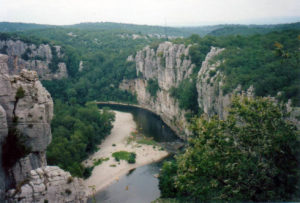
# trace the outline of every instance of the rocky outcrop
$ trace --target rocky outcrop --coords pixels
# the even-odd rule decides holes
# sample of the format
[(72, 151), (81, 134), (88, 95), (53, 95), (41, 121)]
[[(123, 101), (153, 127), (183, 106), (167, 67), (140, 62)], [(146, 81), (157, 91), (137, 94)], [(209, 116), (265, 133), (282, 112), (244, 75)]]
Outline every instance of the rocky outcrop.
[[(51, 96), (38, 79), (37, 72), (21, 69), (19, 75), (12, 75), (8, 65), (9, 55), (0, 55), (0, 146), (0, 202), (4, 202), (4, 191), (11, 188), (22, 185), (33, 177), (31, 171), (38, 168), (42, 168), (46, 167), (46, 150), (52, 139), (50, 123), (53, 116), (53, 102)], [(14, 195), (22, 195), (22, 191), (17, 188)], [(39, 190), (40, 185), (32, 185), (32, 190)], [(59, 192), (61, 188), (57, 187), (56, 191)], [(45, 194), (48, 194), (48, 189)]]
[(212, 47), (210, 51), (203, 62), (200, 70), (198, 73), (197, 82), (196, 84), (198, 96), (198, 104), (201, 111), (205, 113), (209, 116), (217, 115), (221, 118), (225, 118), (227, 113), (226, 109), (229, 105), (231, 100), (231, 94), (224, 94), (222, 89), (223, 81), (224, 77), (221, 72), (216, 69), (221, 63), (221, 61), (213, 61), (214, 57), (221, 53), (224, 49)]
[(76, 202), (81, 203), (86, 202), (85, 190), (83, 184), (82, 180), (78, 178), (73, 178), (70, 174), (55, 166), (48, 166), (29, 171), (31, 173), (26, 180), (18, 185), (16, 189), (13, 189), (8, 192), (9, 202), (31, 203), (34, 202), (40, 203), (49, 202), (61, 203), (70, 202)]
[[(186, 47), (182, 44), (173, 44), (170, 42), (164, 42), (158, 46), (157, 50), (151, 49), (149, 46), (138, 52), (135, 57), (136, 67), (138, 78), (130, 81), (125, 80), (118, 86), (122, 89), (128, 90), (136, 94), (139, 105), (159, 115), (181, 138), (185, 139), (189, 134), (187, 121), (185, 117), (187, 111), (180, 109), (177, 100), (170, 95), (169, 91), (171, 87), (177, 87), (181, 81), (191, 76), (194, 66), (190, 60), (189, 51), (190, 46)], [(227, 107), (229, 107), (232, 95), (237, 94), (244, 94), (253, 95), (253, 87), (250, 87), (246, 93), (241, 91), (240, 86), (230, 93), (225, 94), (222, 89), (224, 76), (216, 69), (221, 63), (221, 61), (212, 60), (225, 49), (212, 47), (210, 51), (203, 62), (198, 75), (196, 84), (198, 97), (198, 103), (200, 111), (210, 116), (217, 115), (222, 119), (227, 116)], [(147, 86), (150, 79), (157, 79), (159, 88), (155, 97), (151, 97), (150, 93), (147, 90)], [(132, 61), (133, 57), (129, 56), (127, 61)]]
[[(0, 53), (9, 56), (7, 61), (9, 73), (11, 75), (20, 73), (22, 69), (32, 70), (36, 71), (40, 79), (43, 80), (61, 79), (69, 76), (68, 75), (66, 65), (63, 61), (64, 54), (62, 52), (60, 46), (51, 46), (47, 44), (42, 44), (38, 45), (25, 43), (19, 40), (2, 40), (0, 43)], [(50, 67), (57, 70), (53, 72)]]
[[(164, 42), (159, 45), (156, 50), (148, 46), (136, 53), (135, 60), (138, 79), (131, 81), (124, 80), (120, 85), (120, 88), (128, 90), (136, 94), (139, 105), (161, 116), (161, 117), (171, 128), (177, 132), (177, 134), (183, 138), (186, 134), (187, 129), (185, 115), (185, 111), (179, 108), (178, 102), (170, 95), (169, 91), (171, 87), (176, 87), (184, 79), (189, 77), (193, 71), (194, 65), (192, 64), (188, 54), (190, 46), (187, 47), (181, 44), (174, 44), (170, 42)], [(153, 98), (147, 90), (147, 86), (150, 79), (154, 79), (158, 81), (159, 89)], [(133, 60), (130, 56), (128, 60)]]
[[(189, 46), (174, 44), (170, 42), (164, 42), (158, 46), (157, 50), (153, 49), (148, 46), (142, 50), (137, 52), (136, 57), (129, 56), (126, 61), (135, 61), (137, 74), (138, 78), (134, 80), (125, 80), (120, 84), (119, 89), (128, 90), (136, 95), (139, 105), (159, 115), (180, 137), (185, 139), (189, 134), (187, 121), (185, 117), (186, 111), (179, 108), (178, 102), (169, 93), (170, 88), (178, 86), (182, 80), (190, 77), (194, 68), (189, 55)], [(211, 47), (210, 51), (203, 62), (197, 76), (196, 86), (198, 98), (198, 104), (200, 112), (204, 113), (209, 117), (216, 115), (221, 119), (225, 119), (228, 115), (228, 111), (233, 95), (244, 95), (250, 97), (254, 97), (254, 89), (252, 85), (245, 92), (239, 84), (235, 89), (230, 92), (223, 91), (225, 75), (217, 69), (223, 61), (218, 61), (215, 57), (225, 50), (223, 48)], [(290, 115), (289, 120), (295, 124), (300, 129), (299, 115), (300, 109), (287, 104)], [(157, 80), (159, 87), (155, 96), (151, 96), (147, 88), (149, 80)]]

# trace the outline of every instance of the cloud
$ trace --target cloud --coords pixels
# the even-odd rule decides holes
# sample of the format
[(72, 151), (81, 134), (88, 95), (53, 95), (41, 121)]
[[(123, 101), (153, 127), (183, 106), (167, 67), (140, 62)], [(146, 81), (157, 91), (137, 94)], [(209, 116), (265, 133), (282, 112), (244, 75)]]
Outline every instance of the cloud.
[(80, 22), (95, 22), (104, 21), (121, 22), (143, 24), (163, 25), (166, 23), (169, 25), (193, 25), (207, 23), (238, 23), (255, 21), (255, 19), (268, 19), (282, 17), (288, 17), (299, 16), (300, 10), (300, 0), (125, 0), (32, 0), (0, 0), (0, 21), (29, 22), (48, 24), (72, 24)]

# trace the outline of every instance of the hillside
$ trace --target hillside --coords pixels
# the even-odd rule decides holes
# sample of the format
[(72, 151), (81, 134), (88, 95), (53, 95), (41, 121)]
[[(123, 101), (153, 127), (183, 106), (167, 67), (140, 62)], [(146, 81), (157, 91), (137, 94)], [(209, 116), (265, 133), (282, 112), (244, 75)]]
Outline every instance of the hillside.
[[(182, 139), (189, 140), (190, 136), (200, 131), (190, 128), (196, 117), (220, 119), (215, 121), (221, 123), (228, 118), (231, 101), (237, 95), (245, 95), (250, 98), (261, 97), (269, 97), (288, 107), (290, 116), (286, 119), (299, 126), (300, 86), (300, 63), (299, 59), (300, 35), (299, 24), (268, 26), (242, 26), (230, 25), (205, 27), (203, 30), (195, 28), (181, 28), (185, 33), (189, 30), (193, 32), (212, 33), (202, 37), (195, 34), (185, 38), (164, 38), (162, 27), (140, 26), (109, 23), (90, 24), (86, 23), (72, 26), (26, 30), (12, 33), (0, 33), (0, 51), (6, 60), (7, 67), (19, 73), (23, 68), (36, 70), (43, 84), (50, 93), (54, 101), (54, 111), (56, 115), (51, 124), (53, 135), (53, 140), (47, 151), (47, 159), (50, 164), (57, 165), (79, 177), (88, 177), (91, 173), (93, 168), (85, 168), (81, 163), (89, 154), (97, 150), (97, 145), (112, 129), (111, 123), (114, 118), (113, 114), (106, 110), (99, 114), (96, 106), (88, 103), (95, 100), (102, 101), (118, 101), (126, 103), (136, 103), (160, 116)], [(43, 77), (39, 70), (48, 70), (47, 74), (54, 73), (61, 63), (65, 63), (65, 69), (68, 77)], [(286, 131), (294, 135), (294, 127), (290, 127), (291, 131)], [(276, 113), (281, 124), (285, 121)], [(269, 103), (261, 104), (271, 108)], [(159, 33), (151, 36), (152, 32)], [(41, 63), (45, 66), (35, 65)], [(254, 107), (257, 101), (253, 101)], [(53, 60), (55, 66), (51, 65)]]

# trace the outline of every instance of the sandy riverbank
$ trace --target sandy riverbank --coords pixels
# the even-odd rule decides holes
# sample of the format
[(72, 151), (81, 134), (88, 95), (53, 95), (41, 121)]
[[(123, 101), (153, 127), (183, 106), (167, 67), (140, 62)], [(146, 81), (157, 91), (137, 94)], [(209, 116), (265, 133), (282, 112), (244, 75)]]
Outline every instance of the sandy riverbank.
[[(95, 167), (90, 177), (84, 181), (85, 185), (87, 189), (87, 194), (92, 195), (92, 189), (88, 186), (92, 186), (95, 188), (96, 192), (101, 190), (114, 182), (119, 180), (120, 177), (124, 175), (132, 169), (135, 168), (158, 161), (168, 156), (168, 152), (160, 150), (159, 147), (153, 148), (153, 145), (144, 145), (138, 144), (134, 141), (129, 144), (127, 142), (128, 137), (131, 136), (132, 132), (136, 131), (136, 125), (131, 114), (117, 111), (114, 111), (116, 114), (115, 120), (113, 124), (113, 128), (110, 135), (104, 140), (100, 146), (100, 150), (92, 155), (84, 163), (88, 165), (92, 165), (94, 159), (105, 158), (109, 157), (109, 161), (105, 161), (101, 164)], [(136, 153), (136, 164), (129, 164), (125, 161), (121, 160), (119, 164), (112, 156), (112, 152), (120, 151), (122, 150)], [(116, 167), (112, 167), (113, 164)]]

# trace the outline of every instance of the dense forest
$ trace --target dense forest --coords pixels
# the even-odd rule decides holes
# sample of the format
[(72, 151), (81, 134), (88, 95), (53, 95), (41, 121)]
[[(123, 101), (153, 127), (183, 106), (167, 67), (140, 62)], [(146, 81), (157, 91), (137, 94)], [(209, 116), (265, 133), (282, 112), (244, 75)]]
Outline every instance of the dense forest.
[(47, 160), (49, 165), (57, 165), (63, 169), (70, 171), (73, 176), (86, 177), (90, 176), (90, 169), (85, 167), (80, 163), (88, 157), (88, 155), (98, 150), (97, 145), (109, 134), (112, 127), (112, 122), (114, 119), (114, 114), (110, 111), (106, 109), (100, 112), (95, 104), (87, 104), (84, 106), (80, 106), (77, 104), (70, 104), (70, 105), (63, 103), (59, 100), (55, 100), (55, 106), (54, 117), (51, 124), (53, 139), (47, 150)]
[[(184, 202), (200, 202), (209, 200), (214, 201), (284, 201), (299, 200), (299, 164), (297, 155), (299, 160), (299, 140), (297, 140), (298, 133), (293, 125), (285, 119), (288, 115), (282, 106), (275, 104), (269, 98), (264, 98), (250, 99), (246, 97), (237, 97), (233, 100), (227, 120), (220, 120), (217, 116), (208, 120), (203, 116), (198, 118), (194, 118), (191, 127), (193, 133), (188, 142), (188, 146), (183, 153), (178, 154), (174, 160), (164, 163), (159, 179), (162, 198), (175, 198)], [(176, 202), (175, 199), (168, 202)]]

